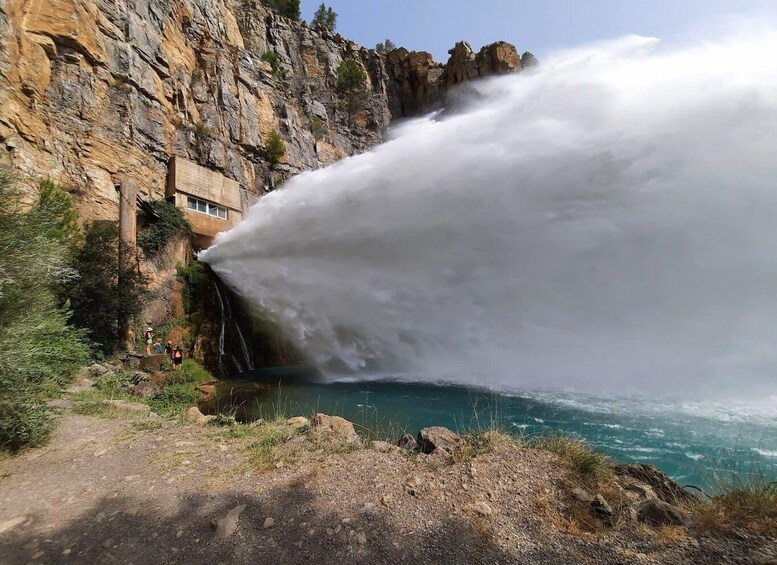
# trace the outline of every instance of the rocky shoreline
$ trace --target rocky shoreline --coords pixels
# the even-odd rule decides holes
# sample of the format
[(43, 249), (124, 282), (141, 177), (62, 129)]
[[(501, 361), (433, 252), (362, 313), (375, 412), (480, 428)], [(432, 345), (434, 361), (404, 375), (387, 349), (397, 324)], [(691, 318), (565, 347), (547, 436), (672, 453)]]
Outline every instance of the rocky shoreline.
[(243, 425), (224, 415), (205, 416), (195, 407), (165, 413), (158, 401), (109, 397), (96, 390), (88, 376), (54, 403), (61, 421), (50, 445), (0, 461), (0, 563), (73, 563), (298, 563), (311, 561), (339, 563), (772, 563), (777, 555), (777, 533), (769, 525), (741, 522), (726, 514), (721, 522), (710, 520), (716, 508), (683, 490), (659, 470), (649, 465), (616, 465), (574, 439), (524, 442), (495, 430), (461, 434), (436, 426), (389, 441), (336, 415), (282, 416)]

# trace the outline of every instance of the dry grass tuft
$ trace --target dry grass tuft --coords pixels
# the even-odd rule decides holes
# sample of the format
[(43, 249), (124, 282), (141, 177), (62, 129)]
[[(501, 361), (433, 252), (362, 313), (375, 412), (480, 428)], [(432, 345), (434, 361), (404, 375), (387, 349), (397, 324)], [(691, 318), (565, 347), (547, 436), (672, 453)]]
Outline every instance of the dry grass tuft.
[(708, 502), (700, 502), (695, 509), (695, 526), (697, 530), (722, 533), (740, 531), (745, 531), (757, 534), (774, 534), (777, 530), (777, 481), (768, 482), (762, 474), (756, 473), (743, 478), (735, 475), (729, 483), (720, 483), (717, 490), (722, 493), (712, 497)]
[(495, 427), (493, 427), (485, 431), (469, 432), (462, 433), (462, 437), (464, 441), (463, 447), (453, 453), (452, 462), (457, 463), (470, 460), (482, 454), (491, 453), (502, 447), (515, 443), (517, 441), (502, 430)]
[(683, 541), (686, 537), (686, 529), (682, 526), (663, 525), (655, 529), (655, 533), (660, 541), (665, 544), (676, 543)]
[(596, 450), (583, 441), (565, 435), (553, 435), (539, 438), (532, 442), (532, 447), (554, 453), (560, 460), (572, 470), (577, 477), (586, 482), (595, 482), (611, 480), (614, 476), (612, 465), (609, 458)]
[(79, 404), (72, 409), (75, 414), (98, 417), (108, 419), (116, 419), (120, 418), (129, 419), (137, 419), (145, 416), (145, 414), (135, 411), (127, 409), (123, 409), (119, 406), (108, 404), (102, 401), (86, 401)]

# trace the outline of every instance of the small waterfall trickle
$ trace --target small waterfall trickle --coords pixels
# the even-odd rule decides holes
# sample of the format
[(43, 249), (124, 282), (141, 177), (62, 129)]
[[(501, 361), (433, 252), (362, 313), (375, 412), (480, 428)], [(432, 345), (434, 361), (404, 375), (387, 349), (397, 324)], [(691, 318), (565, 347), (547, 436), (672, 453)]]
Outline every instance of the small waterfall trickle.
[(246, 365), (245, 370), (250, 370), (254, 369), (254, 365), (252, 356), (249, 352), (247, 344), (242, 331), (239, 324), (236, 323), (235, 326), (236, 332), (244, 359)]
[(218, 354), (218, 364), (220, 372), (223, 372), (223, 365), (224, 347), (225, 337), (226, 317), (224, 301), (221, 294), (218, 283), (214, 282), (214, 286), (219, 302), (221, 327), (219, 337)]
[[(232, 372), (241, 373), (254, 368), (254, 362), (253, 355), (248, 345), (240, 324), (233, 314), (233, 306), (230, 295), (227, 289), (223, 287), (219, 280), (213, 282), (220, 309), (220, 330), (218, 344), (218, 366), (220, 374), (226, 374)], [(230, 336), (239, 345), (239, 353), (230, 347), (230, 351), (227, 351)], [(225, 358), (231, 362), (232, 367), (226, 367)]]

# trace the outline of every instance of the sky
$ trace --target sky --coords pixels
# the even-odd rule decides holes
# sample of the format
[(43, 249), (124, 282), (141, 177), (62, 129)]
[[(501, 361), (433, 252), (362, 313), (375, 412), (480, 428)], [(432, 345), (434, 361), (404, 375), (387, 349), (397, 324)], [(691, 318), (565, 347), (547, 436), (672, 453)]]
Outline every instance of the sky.
[[(448, 59), (447, 51), (458, 41), (466, 39), (476, 51), (483, 45), (499, 40), (505, 40), (515, 45), (519, 52), (530, 51), (540, 58), (553, 50), (633, 34), (657, 37), (665, 43), (681, 42), (716, 33), (724, 33), (731, 17), (770, 22), (777, 27), (777, 0), (474, 0), (329, 0), (325, 3), (338, 13), (337, 32), (369, 48), (388, 37), (398, 46), (431, 52), (437, 61), (444, 62)], [(309, 22), (321, 0), (301, 0), (302, 17)]]

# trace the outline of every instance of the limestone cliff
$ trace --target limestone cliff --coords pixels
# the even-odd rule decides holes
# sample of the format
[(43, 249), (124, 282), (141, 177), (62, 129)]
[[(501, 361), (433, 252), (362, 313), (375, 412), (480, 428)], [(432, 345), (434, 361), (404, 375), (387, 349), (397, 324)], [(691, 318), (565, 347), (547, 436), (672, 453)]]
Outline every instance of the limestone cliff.
[[(235, 179), (250, 192), (261, 194), (272, 181), (263, 150), (267, 134), (278, 129), (288, 149), (275, 175), (285, 176), (324, 165), (378, 143), (389, 121), (384, 64), (376, 52), (278, 16), (256, 2), (216, 0), (0, 0), (0, 34), (3, 43), (0, 64), (0, 136), (18, 169), (34, 177), (49, 175), (72, 189), (85, 218), (116, 218), (118, 200), (113, 185), (122, 178), (134, 179), (146, 196), (163, 196), (167, 162), (172, 153), (184, 156)], [(335, 93), (336, 69), (344, 57), (358, 60), (367, 71), (370, 91), (364, 107), (349, 121), (340, 108)], [(279, 68), (276, 72), (260, 56), (271, 51), (278, 54)]]
[[(522, 68), (514, 47), (504, 43), (495, 44), (474, 55), (468, 45), (458, 43), (447, 66), (437, 65), (427, 53), (411, 53), (402, 48), (383, 55), (340, 37), (279, 16), (255, 0), (0, 0), (0, 139), (15, 167), (33, 184), (35, 179), (50, 176), (72, 191), (85, 219), (116, 219), (118, 198), (114, 186), (122, 179), (135, 180), (145, 198), (162, 197), (169, 156), (180, 155), (235, 179), (250, 193), (261, 195), (277, 181), (304, 170), (315, 169), (380, 142), (392, 117), (415, 115), (443, 104), (446, 90), (463, 80)], [(336, 93), (336, 73), (341, 60), (357, 59), (367, 72), (369, 93), (361, 108), (349, 119)], [(279, 166), (271, 172), (264, 151), (266, 137), (276, 129), (286, 141), (287, 151)], [(277, 54), (277, 70), (261, 58), (270, 51)]]

